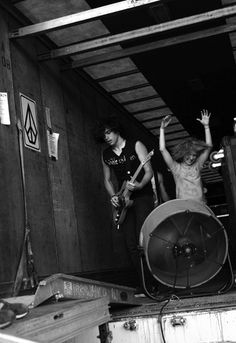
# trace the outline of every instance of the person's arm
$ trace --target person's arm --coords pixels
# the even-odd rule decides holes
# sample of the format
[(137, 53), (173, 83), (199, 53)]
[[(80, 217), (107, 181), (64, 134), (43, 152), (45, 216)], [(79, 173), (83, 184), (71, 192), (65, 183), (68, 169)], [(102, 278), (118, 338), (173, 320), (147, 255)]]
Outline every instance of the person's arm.
[(169, 201), (170, 199), (166, 191), (164, 184), (163, 177), (161, 173), (159, 173), (157, 174), (159, 187), (161, 197), (163, 202)]
[[(141, 181), (140, 182), (136, 181), (135, 181), (132, 183), (128, 181), (127, 184), (127, 188), (131, 191), (141, 190), (151, 179), (153, 175), (153, 172), (152, 167), (150, 161), (146, 162), (143, 167), (144, 171), (144, 175)], [(137, 141), (135, 145), (135, 150), (141, 163), (144, 161), (148, 154), (147, 150), (144, 144), (139, 141)]]
[(102, 164), (103, 168), (104, 182), (105, 189), (106, 189), (108, 193), (111, 198), (111, 202), (113, 206), (117, 207), (119, 205), (119, 201), (118, 196), (116, 196), (115, 190), (113, 184), (111, 180), (111, 172), (109, 166), (108, 166), (104, 163), (103, 156), (102, 159)]
[(207, 113), (209, 112), (206, 110), (202, 110), (201, 113), (201, 119), (199, 118), (196, 119), (204, 126), (205, 134), (205, 141), (208, 146), (204, 152), (200, 155), (199, 160), (199, 161), (202, 166), (207, 159), (212, 148), (212, 140), (210, 128), (209, 124), (211, 113)]
[(174, 161), (170, 154), (166, 148), (165, 141), (165, 133), (164, 131), (166, 127), (167, 127), (171, 120), (171, 116), (169, 115), (165, 117), (164, 117), (161, 123), (159, 139), (159, 149), (168, 167), (171, 168), (174, 162)]

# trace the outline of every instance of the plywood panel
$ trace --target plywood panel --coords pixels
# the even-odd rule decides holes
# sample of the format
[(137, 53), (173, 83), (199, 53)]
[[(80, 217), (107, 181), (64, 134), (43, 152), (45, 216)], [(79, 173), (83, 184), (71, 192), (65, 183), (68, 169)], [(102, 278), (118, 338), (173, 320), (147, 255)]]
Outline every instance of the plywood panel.
[(55, 223), (56, 243), (57, 252), (58, 256), (59, 270), (66, 273), (74, 273), (80, 271), (81, 260), (78, 236), (77, 231), (77, 220), (75, 215), (73, 189), (71, 179), (71, 173), (67, 134), (71, 133), (66, 131), (65, 116), (66, 114), (63, 99), (63, 90), (58, 76), (60, 72), (56, 65), (54, 66), (50, 66), (44, 65), (44, 68), (40, 68), (40, 75), (43, 106), (44, 111), (46, 106), (50, 111), (50, 115), (52, 127), (52, 131), (59, 133), (59, 153), (57, 161), (47, 158), (51, 191), (53, 200), (53, 211)]
[(20, 252), (20, 246), (23, 236), (23, 222), (24, 218), (22, 208), (22, 194), (19, 155), (17, 135), (15, 107), (12, 80), (12, 68), (8, 37), (7, 24), (1, 19), (5, 14), (0, 10), (0, 30), (1, 34), (0, 39), (1, 52), (0, 75), (0, 91), (8, 93), (10, 115), (11, 119), (11, 125), (7, 126), (0, 124), (0, 184), (0, 258), (0, 282), (4, 281), (6, 287), (5, 292), (10, 291), (10, 284), (14, 278)]
[(39, 275), (46, 275), (54, 273), (58, 270), (58, 264), (55, 240), (55, 227), (52, 209), (52, 199), (50, 187), (47, 160), (47, 149), (45, 123), (42, 106), (39, 72), (37, 64), (36, 47), (34, 40), (29, 40), (11, 44), (12, 60), (12, 67), (16, 107), (17, 117), (21, 119), (21, 108), (19, 94), (20, 92), (32, 99), (36, 102), (36, 106), (38, 121), (38, 127), (41, 149), (40, 153), (24, 147), (24, 156), (27, 202), (29, 219), (29, 223), (31, 228), (32, 246), (35, 259), (36, 269)]
[(113, 266), (110, 223), (110, 217), (106, 211), (107, 197), (104, 189), (100, 153), (100, 146), (96, 144), (93, 136), (93, 132), (96, 116), (96, 97), (93, 89), (82, 82), (78, 82), (76, 87), (72, 84), (76, 94), (70, 91), (69, 84), (65, 94), (65, 103), (67, 114), (68, 136), (70, 151), (70, 156), (76, 213), (78, 225), (78, 232), (83, 270), (93, 270), (109, 268)]

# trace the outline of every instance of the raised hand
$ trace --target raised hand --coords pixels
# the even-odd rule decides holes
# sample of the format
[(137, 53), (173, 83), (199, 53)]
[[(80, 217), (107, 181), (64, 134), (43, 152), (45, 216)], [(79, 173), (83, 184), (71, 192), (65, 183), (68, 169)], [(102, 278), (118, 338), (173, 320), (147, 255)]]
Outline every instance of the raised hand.
[(204, 109), (201, 112), (201, 119), (199, 118), (195, 119), (198, 121), (204, 126), (209, 126), (209, 122), (211, 114), (212, 113), (208, 113), (208, 110)]
[(168, 126), (171, 121), (172, 117), (171, 119), (171, 115), (168, 115), (164, 117), (161, 122), (161, 128), (164, 128)]

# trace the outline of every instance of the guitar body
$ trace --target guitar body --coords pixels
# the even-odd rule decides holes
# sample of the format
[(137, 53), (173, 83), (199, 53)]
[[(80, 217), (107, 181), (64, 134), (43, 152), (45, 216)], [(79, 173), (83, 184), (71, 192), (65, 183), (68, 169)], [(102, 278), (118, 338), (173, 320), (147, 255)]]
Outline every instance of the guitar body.
[[(122, 185), (121, 189), (117, 195), (119, 198), (119, 207), (115, 208), (114, 206), (113, 209), (113, 221), (116, 227), (119, 228), (119, 224), (120, 226), (123, 222), (125, 218), (128, 208), (132, 206), (133, 204), (133, 200), (130, 200), (130, 196), (131, 192), (130, 192), (124, 196), (123, 194)], [(125, 184), (127, 183), (125, 182), (124, 182)]]
[[(116, 195), (119, 199), (119, 206), (117, 207), (113, 207), (113, 222), (117, 229), (119, 229), (119, 225), (122, 224), (125, 218), (128, 208), (132, 206), (134, 200), (130, 200), (130, 196), (132, 192), (127, 189), (126, 185), (127, 181), (124, 181), (119, 191)], [(130, 182), (134, 182), (136, 179), (143, 166), (149, 161), (151, 157), (154, 153), (153, 149), (146, 157), (144, 161), (141, 162), (135, 173), (131, 179), (130, 178)]]

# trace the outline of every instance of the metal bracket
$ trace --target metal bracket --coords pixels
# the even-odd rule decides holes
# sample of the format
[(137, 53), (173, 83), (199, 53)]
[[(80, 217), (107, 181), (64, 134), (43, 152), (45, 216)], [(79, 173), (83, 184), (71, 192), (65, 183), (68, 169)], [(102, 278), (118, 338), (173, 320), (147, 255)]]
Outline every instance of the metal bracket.
[(127, 321), (123, 324), (123, 327), (127, 330), (133, 331), (137, 331), (138, 327), (138, 325), (136, 321), (137, 320), (131, 319)]
[(171, 319), (171, 324), (173, 327), (178, 326), (184, 326), (186, 322), (186, 318), (185, 318), (181, 316), (173, 316)]

